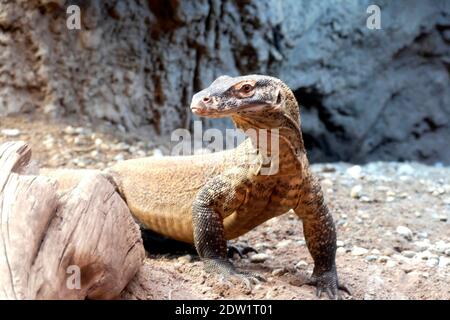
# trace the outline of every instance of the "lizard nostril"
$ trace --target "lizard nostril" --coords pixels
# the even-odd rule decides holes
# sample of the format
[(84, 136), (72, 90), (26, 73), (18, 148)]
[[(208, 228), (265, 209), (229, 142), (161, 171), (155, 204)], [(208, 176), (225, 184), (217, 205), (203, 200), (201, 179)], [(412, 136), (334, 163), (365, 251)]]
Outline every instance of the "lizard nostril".
[(202, 100), (204, 103), (208, 103), (211, 99), (210, 97), (203, 97)]

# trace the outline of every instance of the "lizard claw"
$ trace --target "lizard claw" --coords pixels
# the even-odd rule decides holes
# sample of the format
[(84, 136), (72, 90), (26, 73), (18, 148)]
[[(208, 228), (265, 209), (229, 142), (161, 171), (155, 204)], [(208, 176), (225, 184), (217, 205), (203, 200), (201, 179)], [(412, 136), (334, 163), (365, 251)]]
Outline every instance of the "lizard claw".
[(240, 276), (238, 277), (243, 277), (249, 279), (252, 283), (257, 284), (261, 283), (262, 282), (266, 282), (267, 280), (262, 276), (258, 274), (253, 272), (243, 271), (240, 272), (236, 271), (236, 275)]
[(318, 298), (321, 298), (322, 293), (324, 292), (328, 295), (329, 299), (336, 299), (334, 300), (343, 299), (339, 292), (340, 289), (350, 295), (352, 294), (349, 289), (344, 285), (338, 283), (337, 273), (335, 269), (320, 273), (313, 272), (313, 274), (310, 279), (305, 284), (310, 285), (316, 286), (316, 294)]
[(233, 258), (233, 257), (236, 252), (239, 256), (241, 258), (245, 255), (249, 253), (249, 252), (253, 252), (257, 253), (257, 250), (252, 247), (245, 244), (236, 243), (228, 246), (228, 250), (227, 254), (228, 258)]
[(242, 272), (236, 271), (232, 274), (230, 274), (230, 277), (234, 277), (243, 282), (248, 290), (249, 291), (251, 291), (253, 285), (256, 285), (262, 282), (265, 282), (266, 280), (265, 278), (255, 273), (249, 272)]
[(260, 275), (256, 273), (247, 271), (238, 271), (231, 262), (225, 259), (204, 259), (205, 266), (206, 272), (213, 272), (221, 274), (221, 282), (227, 282), (232, 278), (237, 279), (244, 283), (244, 284), (249, 291), (251, 291), (253, 285), (258, 284), (267, 280)]

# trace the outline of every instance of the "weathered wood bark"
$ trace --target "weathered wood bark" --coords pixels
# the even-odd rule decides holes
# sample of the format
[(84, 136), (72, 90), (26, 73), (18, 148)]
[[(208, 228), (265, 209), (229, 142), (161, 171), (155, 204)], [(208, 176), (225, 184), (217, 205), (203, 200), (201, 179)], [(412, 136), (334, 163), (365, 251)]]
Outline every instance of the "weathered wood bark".
[(132, 278), (142, 264), (144, 252), (138, 226), (134, 222), (126, 205), (108, 181), (99, 174), (93, 173), (82, 179), (78, 186), (60, 198), (57, 194), (57, 182), (49, 178), (23, 174), (31, 157), (31, 149), (23, 142), (5, 143), (0, 146), (0, 299), (81, 299), (86, 298), (105, 299), (117, 297)]

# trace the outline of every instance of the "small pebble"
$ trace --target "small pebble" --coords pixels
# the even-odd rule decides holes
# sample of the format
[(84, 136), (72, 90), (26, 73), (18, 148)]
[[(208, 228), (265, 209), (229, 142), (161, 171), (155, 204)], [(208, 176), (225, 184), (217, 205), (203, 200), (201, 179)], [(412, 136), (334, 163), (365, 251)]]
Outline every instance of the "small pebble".
[(372, 255), (380, 255), (381, 254), (380, 250), (376, 249), (372, 249), (371, 252)]
[(280, 276), (286, 273), (288, 271), (284, 268), (280, 268), (273, 270), (272, 273), (273, 276)]
[(412, 258), (417, 254), (413, 251), (409, 250), (405, 250), (401, 252), (403, 256), (408, 258)]
[(432, 192), (432, 195), (435, 196), (439, 196), (445, 193), (445, 189), (441, 188), (436, 188), (438, 189), (434, 189)]
[(396, 193), (390, 190), (386, 192), (386, 196), (391, 197), (395, 197), (396, 195)]
[(445, 243), (445, 242), (441, 240), (437, 242), (436, 242), (433, 248), (433, 251), (438, 252), (436, 253), (444, 254), (446, 250), (450, 248), (450, 244)]
[(286, 239), (281, 241), (276, 244), (276, 248), (278, 248), (278, 249), (286, 247), (292, 244), (293, 241), (289, 239)]
[(364, 211), (360, 210), (357, 211), (359, 212), (357, 212), (359, 216), (363, 219), (368, 219), (370, 218), (370, 214)]
[(338, 248), (339, 247), (343, 247), (344, 246), (344, 242), (340, 240), (337, 240), (336, 244)]
[(362, 170), (361, 166), (357, 165), (351, 167), (346, 170), (347, 175), (355, 179), (359, 179), (361, 176)]
[(250, 262), (255, 263), (262, 263), (270, 258), (270, 256), (266, 254), (262, 253), (257, 253), (259, 254), (255, 254), (250, 257)]
[(55, 139), (53, 137), (49, 136), (48, 135), (44, 141), (43, 140), (43, 144), (47, 149), (51, 149), (53, 148), (55, 143)]
[(295, 266), (296, 268), (301, 269), (305, 269), (308, 265), (309, 264), (305, 261), (304, 260), (300, 260)]
[(71, 126), (67, 126), (63, 131), (64, 133), (68, 135), (72, 135), (76, 134), (75, 129)]
[(336, 168), (333, 165), (327, 164), (322, 167), (322, 172), (333, 173), (331, 172), (336, 172)]
[(77, 136), (78, 137), (75, 137), (73, 141), (75, 145), (80, 146), (84, 145), (85, 143), (86, 145), (86, 141), (82, 138)]
[(412, 231), (408, 228), (404, 226), (398, 226), (396, 229), (396, 231), (399, 235), (403, 236), (406, 240), (411, 241), (412, 239), (413, 234)]
[(345, 254), (346, 253), (346, 249), (343, 247), (338, 247), (336, 252), (338, 253), (336, 254)]
[(438, 266), (441, 267), (446, 267), (450, 266), (450, 258), (444, 257), (443, 256), (439, 258), (439, 262)]
[(352, 249), (351, 254), (355, 256), (360, 256), (365, 254), (369, 251), (365, 248), (359, 247), (357, 247), (356, 246)]
[(99, 153), (97, 150), (93, 150), (90, 154), (91, 157), (96, 158), (98, 157)]
[(427, 266), (430, 267), (436, 267), (439, 263), (439, 259), (433, 258), (429, 259), (428, 259), (426, 263)]
[(411, 261), (410, 260), (410, 258), (408, 258), (400, 254), (395, 254), (391, 257), (393, 258), (399, 263), (401, 264), (407, 262)]
[(369, 262), (373, 262), (377, 260), (378, 258), (378, 256), (374, 255), (367, 255), (365, 259)]
[(362, 194), (362, 187), (361, 185), (358, 185), (354, 186), (351, 190), (350, 194), (352, 198), (357, 199), (361, 198)]
[(79, 134), (80, 135), (87, 135), (91, 133), (92, 132), (88, 129), (82, 127), (78, 127), (74, 129), (75, 133)]
[(428, 249), (431, 246), (430, 241), (431, 240), (425, 239), (423, 240), (422, 240), (414, 242), (414, 244), (417, 248), (420, 251), (424, 251)]
[(254, 290), (256, 290), (256, 291), (261, 289), (262, 287), (262, 285), (261, 284), (257, 284), (254, 286)]
[(119, 151), (128, 151), (130, 148), (131, 147), (127, 144), (123, 142), (121, 142), (113, 146), (113, 149)]
[(125, 159), (124, 154), (120, 153), (118, 154), (114, 157), (115, 162), (116, 161), (123, 161)]
[(192, 256), (188, 254), (189, 255), (184, 255), (177, 258), (178, 262), (185, 264), (185, 263), (189, 263), (193, 260)]
[(391, 196), (389, 196), (386, 198), (386, 202), (391, 202), (395, 201), (395, 197)]
[(413, 167), (411, 165), (407, 164), (403, 164), (399, 166), (397, 170), (397, 174), (402, 175), (412, 175), (415, 171)]
[(394, 254), (394, 250), (391, 248), (384, 248), (382, 254), (385, 256), (392, 256), (390, 255)]
[(392, 260), (388, 260), (386, 263), (386, 267), (391, 268), (397, 266), (397, 263), (396, 262)]
[(326, 187), (330, 187), (333, 186), (333, 181), (329, 179), (325, 179), (321, 181), (322, 185)]
[(94, 143), (95, 143), (96, 146), (99, 147), (102, 145), (103, 141), (102, 139), (98, 138), (96, 138)]
[(417, 253), (417, 257), (423, 260), (436, 259), (438, 258), (438, 256), (432, 253), (428, 250), (425, 250), (425, 251)]
[(406, 273), (410, 273), (415, 269), (413, 265), (409, 264), (403, 264), (401, 267), (402, 270)]
[(423, 232), (418, 232), (418, 234), (417, 234), (419, 238), (425, 239), (428, 238), (428, 232), (421, 231)]
[(16, 137), (20, 135), (21, 133), (19, 129), (2, 129), (1, 131), (2, 135), (6, 136), (7, 137)]

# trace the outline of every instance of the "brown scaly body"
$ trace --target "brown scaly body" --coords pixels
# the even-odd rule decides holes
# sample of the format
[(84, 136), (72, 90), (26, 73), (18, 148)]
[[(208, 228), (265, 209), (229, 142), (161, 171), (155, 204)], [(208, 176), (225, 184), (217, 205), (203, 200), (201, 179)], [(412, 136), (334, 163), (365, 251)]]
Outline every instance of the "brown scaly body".
[[(104, 172), (116, 185), (136, 219), (148, 229), (174, 239), (194, 244), (207, 269), (213, 272), (253, 279), (256, 275), (236, 270), (227, 257), (226, 240), (238, 237), (267, 220), (293, 210), (303, 222), (305, 239), (315, 264), (311, 283), (317, 286), (319, 296), (323, 290), (331, 297), (338, 297), (338, 289), (344, 287), (339, 285), (335, 266), (336, 234), (333, 219), (324, 202), (323, 195), (318, 181), (311, 175), (300, 128), (299, 106), (291, 90), (280, 79), (259, 75), (239, 77), (220, 77), (212, 83), (210, 87), (196, 94), (192, 99), (191, 110), (200, 116), (213, 117), (231, 116), (237, 127), (243, 130), (253, 130), (257, 133), (266, 130), (269, 142), (272, 135), (278, 140), (278, 148), (263, 143), (253, 134), (235, 149), (204, 155), (136, 159), (123, 161)], [(277, 169), (269, 174), (265, 170), (269, 166)]]

